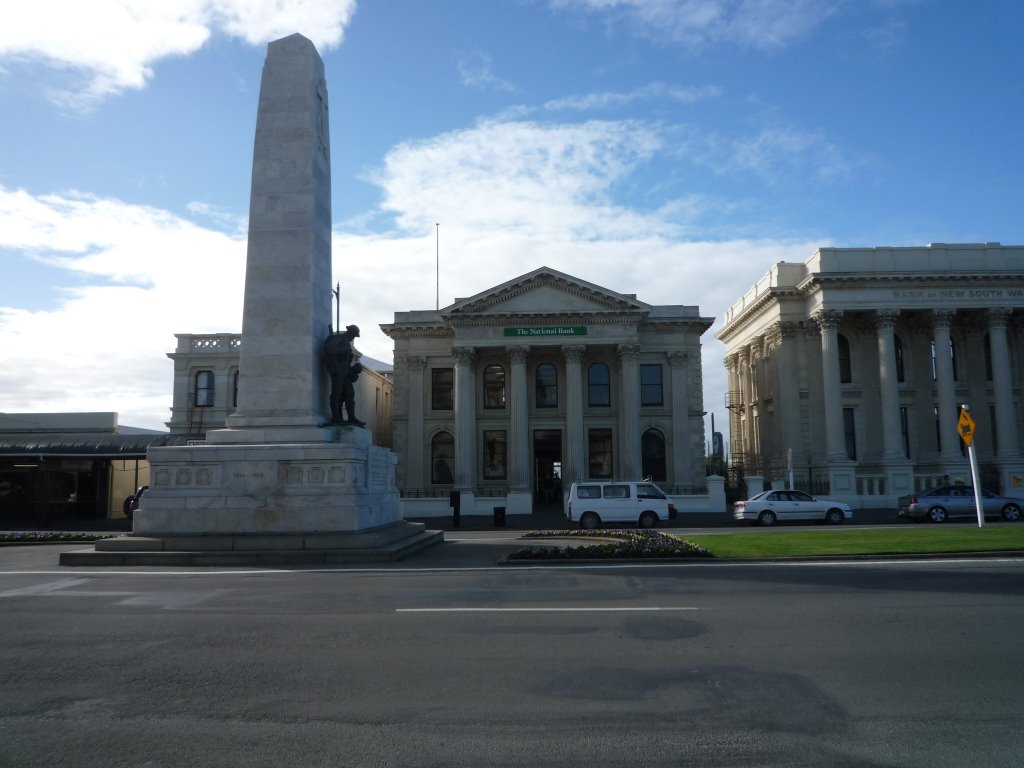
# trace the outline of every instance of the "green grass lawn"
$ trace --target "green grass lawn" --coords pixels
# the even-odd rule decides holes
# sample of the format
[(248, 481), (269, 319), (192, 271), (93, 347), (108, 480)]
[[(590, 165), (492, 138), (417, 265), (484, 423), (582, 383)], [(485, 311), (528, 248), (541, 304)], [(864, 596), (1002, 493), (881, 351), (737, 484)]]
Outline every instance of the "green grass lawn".
[(776, 529), (735, 534), (687, 535), (686, 539), (707, 549), (717, 558), (812, 556), (821, 555), (900, 554), (1024, 550), (1024, 524), (977, 528), (933, 526), (887, 530), (861, 530), (855, 529), (787, 532)]

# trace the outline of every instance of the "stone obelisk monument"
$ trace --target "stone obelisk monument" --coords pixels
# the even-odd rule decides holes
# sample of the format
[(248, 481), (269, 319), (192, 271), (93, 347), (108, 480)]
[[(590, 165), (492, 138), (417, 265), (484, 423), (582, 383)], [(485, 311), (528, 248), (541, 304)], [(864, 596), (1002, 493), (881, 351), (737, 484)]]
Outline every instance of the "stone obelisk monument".
[(150, 488), (134, 518), (132, 535), (99, 543), (94, 554), (114, 564), (171, 563), (333, 562), (398, 556), (441, 539), (441, 534), (402, 520), (400, 499), (394, 480), (396, 457), (389, 449), (373, 445), (370, 432), (358, 426), (329, 424), (329, 386), (322, 353), (331, 318), (331, 188), (328, 103), (323, 63), (312, 42), (297, 33), (269, 44), (262, 77), (254, 147), (237, 412), (228, 417), (225, 429), (209, 431), (206, 445), (150, 449)]
[(297, 34), (270, 43), (262, 76), (254, 145), (238, 401), (238, 411), (227, 419), (228, 429), (209, 434), (210, 443), (319, 441), (328, 439), (317, 427), (329, 420), (326, 416), (327, 395), (320, 351), (331, 321), (331, 179), (327, 91), (323, 63), (311, 41)]

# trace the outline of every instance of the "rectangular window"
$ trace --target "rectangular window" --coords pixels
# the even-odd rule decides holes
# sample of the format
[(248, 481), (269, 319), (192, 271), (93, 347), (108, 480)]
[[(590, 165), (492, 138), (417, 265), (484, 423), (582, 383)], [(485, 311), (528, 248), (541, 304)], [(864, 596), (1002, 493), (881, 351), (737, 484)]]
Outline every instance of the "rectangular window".
[(453, 368), (433, 368), (431, 372), (431, 402), (433, 410), (453, 410)]
[(856, 451), (855, 418), (855, 409), (851, 408), (844, 408), (843, 413), (844, 429), (846, 452), (849, 459), (856, 460), (857, 456)]
[(656, 486), (649, 484), (637, 484), (637, 499), (665, 499), (666, 497)]
[(543, 363), (536, 369), (536, 408), (554, 408), (558, 406), (557, 372), (553, 364)]
[(195, 405), (198, 407), (212, 407), (214, 404), (214, 375), (212, 371), (204, 370), (196, 373), (195, 380)]
[(630, 486), (626, 485), (608, 485), (604, 487), (604, 498), (611, 499), (625, 499), (630, 498)]
[(641, 406), (659, 406), (663, 405), (662, 365), (658, 364), (640, 364), (641, 390)]
[(506, 430), (485, 430), (483, 434), (483, 447), (484, 451), (483, 460), (484, 465), (483, 472), (484, 479), (505, 479), (507, 475), (507, 447)]
[(601, 428), (588, 430), (588, 447), (589, 475), (593, 478), (611, 478), (613, 473), (612, 432), (611, 428)]
[(483, 378), (483, 400), (484, 408), (493, 409), (500, 409), (505, 407), (505, 372), (502, 366), (495, 364), (491, 364), (484, 369)]
[(601, 498), (601, 486), (597, 485), (579, 485), (577, 488), (577, 497), (580, 499), (597, 499)]
[(909, 459), (910, 457), (910, 447), (909, 424), (908, 411), (906, 407), (900, 407), (900, 425), (905, 457)]

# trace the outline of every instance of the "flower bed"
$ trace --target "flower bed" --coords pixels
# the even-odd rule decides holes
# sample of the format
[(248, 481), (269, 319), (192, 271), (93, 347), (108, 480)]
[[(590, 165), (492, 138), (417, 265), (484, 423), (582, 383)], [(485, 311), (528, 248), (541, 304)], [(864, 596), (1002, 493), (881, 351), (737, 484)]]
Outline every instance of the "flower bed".
[(640, 559), (687, 558), (713, 557), (709, 550), (679, 537), (647, 529), (637, 530), (572, 530), (534, 531), (524, 534), (524, 538), (590, 538), (613, 539), (601, 543), (576, 546), (560, 546), (526, 547), (509, 555), (510, 560)]
[(71, 543), (82, 542), (90, 542), (119, 535), (110, 533), (91, 533), (56, 531), (25, 531), (23, 532), (10, 532), (0, 533), (0, 544), (22, 544), (67, 542)]

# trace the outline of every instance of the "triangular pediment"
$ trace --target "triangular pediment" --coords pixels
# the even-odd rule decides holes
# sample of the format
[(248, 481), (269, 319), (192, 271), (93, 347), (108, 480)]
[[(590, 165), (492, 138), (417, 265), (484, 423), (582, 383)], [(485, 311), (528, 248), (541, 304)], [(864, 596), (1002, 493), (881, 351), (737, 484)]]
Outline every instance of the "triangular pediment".
[(643, 313), (650, 310), (650, 306), (633, 297), (615, 292), (547, 267), (543, 267), (470, 297), (458, 301), (441, 311), (442, 315), (450, 318), (486, 315), (528, 315), (617, 313)]

